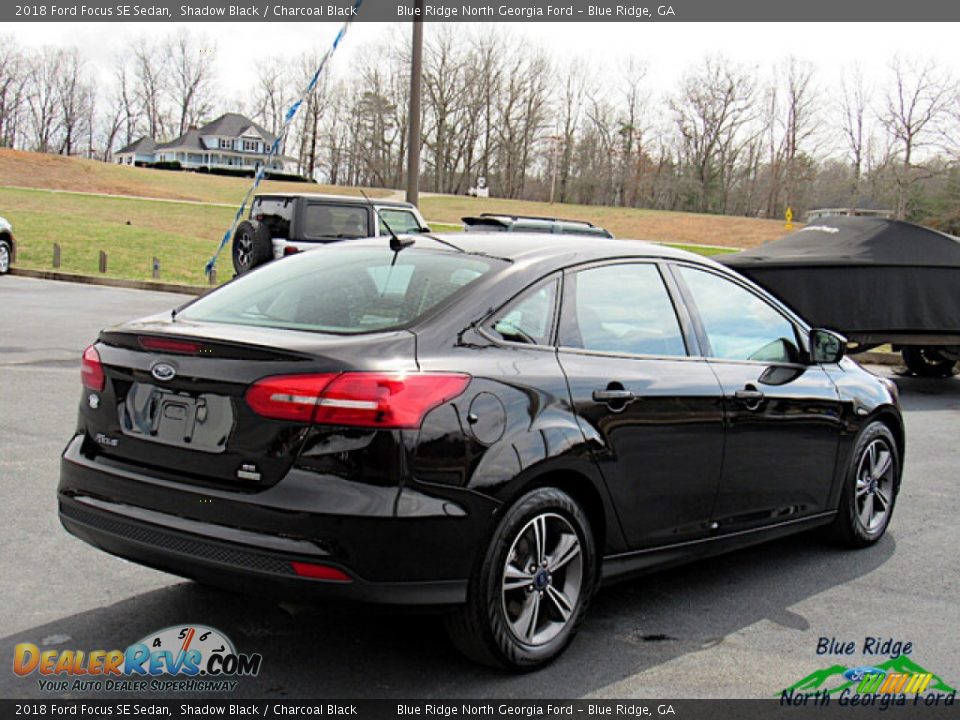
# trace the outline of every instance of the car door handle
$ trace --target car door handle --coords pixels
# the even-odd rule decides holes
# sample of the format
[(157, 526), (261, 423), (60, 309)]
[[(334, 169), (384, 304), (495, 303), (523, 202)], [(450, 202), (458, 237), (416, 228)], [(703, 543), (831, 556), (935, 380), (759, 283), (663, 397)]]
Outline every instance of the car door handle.
[(624, 402), (633, 400), (637, 397), (632, 391), (624, 389), (605, 389), (601, 390), (594, 390), (592, 396), (594, 401), (603, 403)]
[(734, 395), (735, 399), (743, 403), (748, 410), (757, 410), (765, 397), (764, 393), (751, 386), (749, 386), (741, 390), (736, 391)]

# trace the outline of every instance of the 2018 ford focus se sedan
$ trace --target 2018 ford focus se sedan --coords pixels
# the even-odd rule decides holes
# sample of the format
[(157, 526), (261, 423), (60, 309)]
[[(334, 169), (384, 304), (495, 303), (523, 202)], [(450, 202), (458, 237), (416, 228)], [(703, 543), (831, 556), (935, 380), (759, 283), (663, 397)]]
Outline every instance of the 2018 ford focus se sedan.
[(62, 457), (59, 514), (68, 531), (103, 550), (169, 572), (244, 592), (444, 607), (453, 642), (471, 657), (514, 669), (532, 669), (556, 657), (570, 642), (600, 582), (824, 525), (850, 547), (876, 543), (888, 526), (899, 487), (905, 442), (895, 388), (844, 357), (841, 337), (814, 329), (750, 282), (705, 258), (641, 242), (537, 235), (467, 234), (415, 237), (390, 245), (383, 239), (346, 241), (267, 265), (185, 306), (103, 331), (83, 355), (79, 424)]

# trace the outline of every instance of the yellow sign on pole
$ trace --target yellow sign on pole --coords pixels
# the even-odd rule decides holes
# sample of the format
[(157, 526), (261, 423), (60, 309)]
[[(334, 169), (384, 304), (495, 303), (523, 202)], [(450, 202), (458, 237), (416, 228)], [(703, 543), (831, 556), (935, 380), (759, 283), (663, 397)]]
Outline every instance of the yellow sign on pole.
[(792, 208), (788, 206), (785, 212), (785, 221), (786, 219), (785, 227), (788, 231), (793, 229), (793, 213)]

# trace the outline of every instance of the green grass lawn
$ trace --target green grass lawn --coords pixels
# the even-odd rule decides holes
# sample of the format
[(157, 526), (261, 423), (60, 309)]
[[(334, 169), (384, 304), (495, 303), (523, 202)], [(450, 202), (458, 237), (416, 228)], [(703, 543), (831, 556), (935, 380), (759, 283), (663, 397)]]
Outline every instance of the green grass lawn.
[[(52, 269), (53, 243), (61, 245), (61, 271), (97, 275), (100, 249), (108, 253), (108, 277), (150, 280), (153, 256), (161, 260), (161, 281), (195, 284), (207, 284), (203, 268), (232, 219), (233, 210), (216, 206), (61, 194), (44, 191), (0, 189), (0, 204), (4, 215), (13, 225), (17, 242), (17, 266), (38, 269)], [(228, 279), (233, 273), (229, 254), (223, 254), (218, 264), (220, 280)]]
[[(151, 280), (152, 258), (157, 257), (161, 264), (160, 281), (201, 285), (207, 284), (203, 269), (232, 220), (234, 210), (221, 206), (124, 198), (76, 195), (40, 190), (0, 189), (0, 207), (3, 215), (13, 224), (18, 243), (17, 266), (36, 269), (52, 269), (53, 243), (61, 245), (61, 271), (79, 274), (98, 275), (99, 250), (108, 252), (108, 277), (142, 280)], [(224, 281), (234, 275), (228, 245), (218, 260), (218, 281)], [(438, 232), (456, 232), (463, 228), (458, 223), (430, 221), (431, 229)], [(722, 249), (673, 244), (677, 247), (708, 255), (726, 251)]]

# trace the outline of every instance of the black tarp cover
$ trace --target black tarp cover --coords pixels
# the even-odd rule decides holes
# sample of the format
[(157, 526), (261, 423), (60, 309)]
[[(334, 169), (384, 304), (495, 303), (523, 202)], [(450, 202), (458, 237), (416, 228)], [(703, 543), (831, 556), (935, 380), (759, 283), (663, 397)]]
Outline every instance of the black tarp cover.
[(723, 263), (747, 276), (788, 304), (813, 325), (835, 329), (848, 334), (917, 333), (960, 333), (960, 239), (908, 222), (876, 218), (836, 217), (823, 218), (778, 240), (750, 250), (717, 258)]

